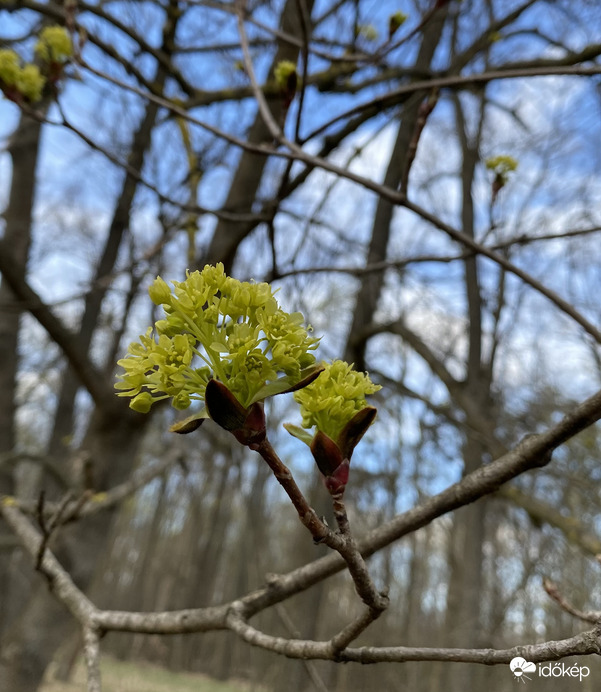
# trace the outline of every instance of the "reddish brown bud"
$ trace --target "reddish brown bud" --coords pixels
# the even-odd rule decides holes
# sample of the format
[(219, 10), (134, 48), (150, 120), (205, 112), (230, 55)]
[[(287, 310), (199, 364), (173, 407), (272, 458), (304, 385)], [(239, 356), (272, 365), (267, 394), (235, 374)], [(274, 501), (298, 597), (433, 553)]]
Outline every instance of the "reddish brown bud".
[(263, 402), (257, 402), (248, 409), (248, 413), (241, 428), (232, 431), (232, 433), (240, 443), (254, 449), (266, 438), (266, 427)]
[(338, 467), (343, 461), (343, 457), (337, 444), (327, 435), (321, 431), (317, 431), (311, 444), (311, 451), (319, 469), (323, 475), (327, 477), (332, 475)]
[(212, 419), (219, 425), (230, 432), (239, 429), (243, 427), (248, 414), (247, 410), (243, 407), (229, 389), (222, 383), (214, 379), (210, 379), (206, 386), (205, 397), (206, 406)]
[(350, 460), (355, 447), (373, 422), (376, 416), (377, 411), (375, 407), (367, 406), (356, 413), (343, 429), (339, 435), (337, 441), (343, 458)]
[(343, 493), (348, 482), (350, 469), (350, 463), (348, 459), (344, 459), (331, 476), (326, 477), (325, 482), (326, 487), (331, 495), (340, 495)]

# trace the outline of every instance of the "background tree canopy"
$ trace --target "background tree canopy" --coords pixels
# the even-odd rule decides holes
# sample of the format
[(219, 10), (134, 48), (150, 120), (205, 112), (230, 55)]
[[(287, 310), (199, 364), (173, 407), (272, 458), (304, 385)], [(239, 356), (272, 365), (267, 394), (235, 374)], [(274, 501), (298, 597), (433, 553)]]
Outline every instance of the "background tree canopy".
[[(272, 690), (511, 690), (517, 679), (507, 665), (518, 654), (535, 663), (559, 659), (591, 669), (579, 690), (598, 689), (601, 667), (592, 654), (601, 651), (598, 626), (601, 517), (598, 419), (601, 415), (601, 327), (598, 235), (601, 230), (601, 8), (589, 0), (242, 0), (0, 1), (0, 229), (0, 514), (0, 690), (36, 691), (50, 663), (65, 681), (82, 646), (82, 621), (93, 687), (97, 634), (114, 630), (100, 643), (103, 652), (224, 678), (244, 677)], [(314, 544), (266, 464), (211, 421), (190, 436), (175, 436), (167, 429), (186, 415), (166, 405), (141, 416), (114, 394), (116, 361), (159, 315), (146, 290), (158, 274), (168, 281), (218, 261), (238, 280), (270, 281), (286, 311), (301, 311), (320, 339), (318, 359), (343, 358), (383, 387), (372, 398), (379, 415), (355, 452), (345, 498), (353, 531), (374, 582), (391, 600), (384, 614), (340, 647), (323, 647), (365, 611), (343, 562), (326, 544)], [(282, 422), (301, 423), (291, 395), (267, 401), (268, 435), (315, 511), (335, 527), (331, 500), (307, 448), (283, 431)], [(540, 667), (528, 683), (533, 690), (564, 690), (565, 679), (540, 677)], [(79, 589), (106, 618), (88, 621)], [(250, 620), (236, 619), (232, 603), (242, 603)], [(115, 615), (115, 611), (160, 613), (152, 617)], [(190, 608), (188, 620), (165, 614)]]

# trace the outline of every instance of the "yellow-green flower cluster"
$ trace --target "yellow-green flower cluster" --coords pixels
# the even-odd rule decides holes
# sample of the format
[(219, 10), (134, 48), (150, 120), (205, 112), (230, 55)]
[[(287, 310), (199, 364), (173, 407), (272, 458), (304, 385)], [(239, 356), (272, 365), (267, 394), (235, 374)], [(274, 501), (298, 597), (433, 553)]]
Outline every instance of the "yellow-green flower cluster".
[(40, 32), (39, 39), (35, 48), (36, 53), (42, 61), (49, 62), (60, 63), (66, 61), (73, 53), (73, 47), (70, 35), (64, 27), (58, 26), (47, 26)]
[(325, 369), (316, 380), (304, 388), (294, 393), (294, 398), (301, 405), (302, 426), (308, 429), (314, 426), (333, 440), (337, 440), (340, 433), (356, 413), (367, 406), (365, 397), (378, 391), (381, 387), (372, 383), (367, 374), (355, 371), (352, 365), (340, 360), (336, 360), (329, 364), (325, 364)]
[(120, 396), (133, 396), (130, 407), (145, 413), (155, 401), (171, 397), (177, 409), (186, 409), (194, 399), (203, 400), (207, 381), (213, 377), (226, 385), (244, 407), (290, 388), (302, 379), (301, 371), (315, 363), (315, 356), (310, 352), (316, 348), (318, 340), (309, 336), (300, 313), (287, 313), (280, 308), (268, 283), (239, 282), (226, 275), (222, 263), (189, 273), (183, 282), (174, 281), (172, 290), (159, 276), (148, 290), (154, 303), (163, 307), (165, 317), (156, 323), (154, 338), (151, 329), (136, 343), (130, 344), (128, 356), (117, 363), (125, 370), (116, 386), (120, 391)]
[(506, 182), (509, 174), (517, 169), (518, 165), (518, 161), (514, 158), (508, 155), (499, 155), (487, 159), (485, 163), (487, 169), (492, 171), (504, 181), (502, 182)]
[(21, 65), (18, 55), (12, 50), (6, 49), (0, 51), (0, 88), (8, 94), (11, 92), (16, 92), (24, 97), (32, 103), (40, 100), (45, 82), (45, 79), (41, 73), (37, 65), (29, 64)]

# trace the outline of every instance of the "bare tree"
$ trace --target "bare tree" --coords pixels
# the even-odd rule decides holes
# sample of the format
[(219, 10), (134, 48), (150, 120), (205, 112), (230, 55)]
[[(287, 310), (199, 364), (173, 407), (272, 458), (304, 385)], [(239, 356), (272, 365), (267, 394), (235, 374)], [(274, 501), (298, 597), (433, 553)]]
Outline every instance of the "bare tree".
[[(513, 678), (488, 667), (520, 657), (535, 663), (600, 652), (589, 558), (597, 554), (596, 432), (591, 426), (600, 418), (598, 276), (593, 259), (597, 232), (598, 124), (588, 114), (598, 109), (598, 8), (583, 2), (416, 2), (402, 12), (391, 3), (282, 1), (273, 3), (44, 3), (28, 0), (1, 3), (0, 112), (19, 119), (12, 131), (1, 126), (12, 171), (0, 247), (0, 448), (2, 516), (0, 687), (16, 692), (35, 691), (62, 641), (84, 642), (90, 691), (100, 689), (98, 661), (102, 633), (130, 632), (126, 648), (176, 667), (193, 667), (198, 645), (212, 675), (248, 674), (247, 646), (258, 646), (255, 675), (276, 686), (293, 679), (298, 689), (374, 689), (397, 675), (385, 665), (411, 661), (414, 689), (463, 689), (474, 684), (508, 687)], [(274, 425), (295, 415), (275, 400), (267, 406), (269, 442), (252, 438), (248, 420), (233, 427), (213, 407), (211, 423), (183, 440), (165, 432), (176, 414), (158, 405), (146, 416), (133, 412), (113, 392), (114, 367), (126, 344), (157, 319), (145, 291), (157, 272), (168, 279), (219, 261), (235, 276), (272, 281), (289, 311), (300, 309), (322, 335), (321, 357), (343, 356), (384, 388), (375, 397), (380, 416), (355, 454), (343, 503), (332, 448), (317, 457), (331, 494)], [(380, 675), (370, 667), (348, 677), (335, 662), (383, 663)], [(61, 26), (71, 48), (55, 54), (47, 28)], [(85, 258), (84, 283), (77, 287), (68, 262), (78, 251)], [(568, 614), (596, 627), (565, 631)], [(538, 614), (550, 596), (563, 617)], [(304, 664), (283, 663), (271, 669), (273, 652)], [(511, 560), (519, 579), (506, 580), (502, 566)], [(89, 220), (89, 238), (81, 230), (78, 207)], [(210, 631), (229, 630), (230, 640), (211, 639)], [(147, 635), (184, 634), (172, 642)], [(53, 405), (39, 402), (42, 385)]]

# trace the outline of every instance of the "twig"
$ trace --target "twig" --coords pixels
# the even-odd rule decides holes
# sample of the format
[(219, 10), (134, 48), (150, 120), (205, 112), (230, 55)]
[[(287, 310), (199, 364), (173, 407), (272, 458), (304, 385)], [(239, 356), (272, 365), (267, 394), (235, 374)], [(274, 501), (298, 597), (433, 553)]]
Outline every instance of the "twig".
[(302, 523), (310, 532), (316, 542), (324, 542), (336, 550), (342, 546), (342, 540), (334, 535), (331, 531), (317, 515), (315, 511), (309, 504), (294, 479), (289, 469), (281, 460), (267, 438), (261, 442), (256, 450), (269, 466), (277, 480), (283, 488), (294, 506)]
[(57, 506), (50, 518), (46, 520), (45, 511), (45, 494), (42, 489), (39, 496), (36, 511), (38, 523), (42, 536), (42, 540), (40, 543), (37, 556), (35, 563), (35, 571), (41, 571), (43, 558), (49, 542), (53, 535), (64, 522), (63, 521), (68, 503), (72, 500), (72, 492), (67, 492)]
[(383, 611), (368, 607), (365, 611), (330, 640), (330, 644), (334, 658), (338, 658), (341, 652), (347, 648), (349, 644), (357, 638), (373, 622), (381, 615)]
[[(93, 603), (76, 587), (70, 576), (60, 564), (50, 549), (46, 548), (43, 553), (39, 568), (46, 577), (54, 594), (80, 623), (87, 624), (93, 623), (97, 610)], [(41, 547), (44, 542), (44, 537), (21, 512), (12, 499), (4, 497), (0, 501), (0, 513), (19, 539), (22, 545), (35, 561), (37, 560)]]
[[(583, 402), (557, 424), (539, 435), (530, 436), (498, 459), (472, 472), (456, 483), (375, 529), (357, 542), (363, 557), (370, 556), (404, 536), (431, 523), (434, 519), (496, 491), (503, 484), (532, 469), (542, 467), (550, 462), (552, 451), (601, 418), (601, 390)], [(278, 578), (278, 584), (250, 594), (242, 599), (253, 614), (304, 590), (343, 569), (345, 564), (338, 555), (328, 555)]]
[[(129, 479), (107, 491), (92, 493), (88, 491), (83, 493), (76, 499), (72, 499), (72, 503), (67, 506), (64, 516), (63, 524), (83, 518), (87, 518), (118, 504), (151, 481), (164, 473), (173, 465), (180, 462), (180, 450), (175, 449), (173, 453), (167, 454), (163, 460), (155, 465), (135, 472)], [(38, 504), (5, 497), (22, 511), (31, 514), (36, 514)], [(45, 512), (57, 512), (58, 504), (45, 501)]]
[(543, 587), (546, 592), (563, 610), (577, 618), (584, 621), (596, 624), (601, 624), (601, 611), (581, 611), (568, 602), (559, 590), (556, 584), (549, 579), (545, 577), (543, 579)]
[(249, 49), (248, 40), (244, 25), (244, 18), (247, 13), (245, 0), (236, 0), (238, 29), (243, 56), (245, 68), (249, 78), (254, 96), (256, 100), (262, 117), (268, 129), (275, 141), (282, 143), (286, 141), (282, 130), (275, 120), (271, 112), (263, 91), (258, 83)]
[(333, 510), (338, 526), (340, 535), (343, 539), (345, 544), (345, 551), (339, 551), (347, 563), (351, 575), (357, 591), (362, 600), (374, 614), (373, 619), (377, 618), (389, 605), (389, 600), (386, 594), (378, 592), (371, 578), (364, 559), (359, 550), (351, 532), (350, 525), (342, 495), (341, 493), (333, 496)]
[[(50, 550), (46, 550), (42, 562), (42, 567), (52, 584), (54, 593), (82, 625), (89, 642), (88, 657), (88, 672), (92, 671), (92, 680), (100, 680), (94, 675), (98, 654), (97, 636), (100, 631), (113, 630), (153, 633), (175, 633), (198, 632), (229, 628), (249, 643), (294, 658), (308, 658), (366, 663), (411, 661), (415, 660), (472, 662), (487, 665), (507, 663), (516, 656), (522, 656), (533, 662), (551, 661), (574, 655), (601, 654), (601, 626), (571, 638), (534, 645), (526, 645), (504, 650), (482, 649), (458, 649), (398, 647), (364, 647), (334, 652), (331, 642), (292, 640), (269, 636), (250, 626), (246, 619), (257, 610), (253, 606), (254, 593), (248, 597), (222, 606), (171, 612), (147, 613), (132, 613), (98, 610), (75, 585)], [(6, 498), (0, 504), (0, 512), (30, 554), (36, 556), (42, 537), (21, 512)], [(359, 633), (363, 624), (368, 624), (369, 615), (364, 614), (337, 636), (339, 643)], [(278, 601), (287, 596), (277, 586)]]
[[(257, 451), (268, 464), (275, 476), (286, 492), (297, 512), (301, 521), (311, 533), (316, 542), (325, 544), (340, 554), (346, 563), (357, 592), (365, 604), (381, 613), (388, 605), (388, 599), (378, 592), (369, 574), (366, 564), (351, 535), (347, 519), (344, 533), (335, 534), (325, 524), (311, 507), (295, 482), (290, 471), (280, 459), (267, 438), (258, 446)], [(337, 506), (340, 513), (346, 517), (344, 506), (341, 500)]]

